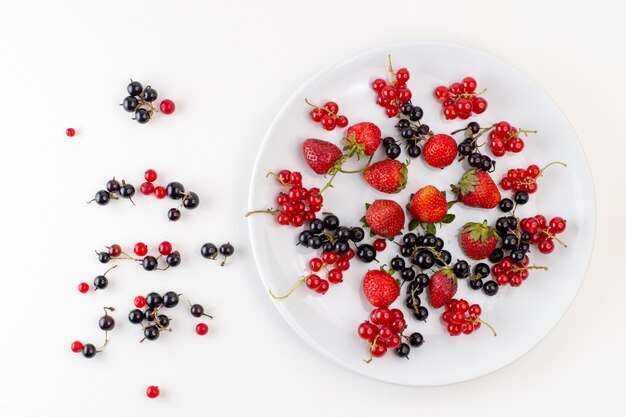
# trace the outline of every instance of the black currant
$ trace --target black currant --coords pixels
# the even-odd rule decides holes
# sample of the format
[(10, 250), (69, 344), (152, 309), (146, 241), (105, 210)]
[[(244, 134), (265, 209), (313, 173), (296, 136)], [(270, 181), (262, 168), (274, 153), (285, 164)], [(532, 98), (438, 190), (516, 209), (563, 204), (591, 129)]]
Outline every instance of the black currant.
[(442, 250), (439, 254), (439, 257), (435, 257), (435, 261), (437, 265), (442, 266), (446, 265), (451, 263), (452, 257), (450, 252), (446, 250)]
[(522, 262), (525, 256), (525, 251), (521, 250), (513, 250), (510, 255), (511, 260), (514, 262), (519, 263), (517, 262)]
[(111, 193), (116, 193), (118, 192), (120, 187), (120, 183), (115, 179), (114, 178), (106, 182), (106, 189)]
[(405, 261), (402, 257), (396, 256), (391, 260), (390, 265), (391, 268), (396, 271), (399, 271), (405, 268)]
[(123, 99), (123, 103), (121, 104), (124, 110), (128, 112), (134, 112), (138, 106), (139, 102), (136, 97), (130, 96), (128, 96)]
[(225, 257), (229, 257), (233, 255), (235, 250), (233, 245), (229, 243), (225, 243), (227, 244), (222, 244), (219, 249), (219, 253)]
[(410, 124), (409, 120), (405, 119), (400, 119), (397, 124), (396, 126), (398, 130), (401, 130), (406, 128), (410, 126)]
[(510, 216), (507, 218), (509, 222), (509, 228), (512, 230), (516, 229), (517, 227), (518, 222), (516, 217), (514, 216)]
[(108, 263), (110, 260), (110, 254), (107, 252), (99, 252), (98, 254), (98, 258), (99, 262), (104, 263)]
[(134, 120), (141, 124), (145, 124), (146, 123), (150, 120), (151, 116), (150, 112), (146, 109), (142, 108), (138, 108), (135, 112)]
[(323, 219), (324, 228), (329, 231), (333, 231), (337, 230), (340, 225), (340, 223), (339, 218), (335, 215), (330, 214), (332, 215), (328, 215)]
[(465, 139), (465, 140), (461, 142), (458, 146), (458, 153), (463, 156), (467, 156), (471, 154), (473, 150), (472, 142), (471, 140)]
[(134, 309), (129, 312), (128, 319), (131, 323), (135, 324), (139, 324), (143, 321), (145, 317), (143, 312), (139, 309)]
[(185, 189), (183, 185), (179, 182), (170, 182), (166, 187), (166, 191), (168, 196), (173, 199), (181, 199), (185, 194)]
[(172, 208), (168, 210), (168, 219), (171, 221), (178, 221), (181, 217), (181, 211), (176, 208)]
[(421, 250), (416, 254), (415, 261), (418, 266), (422, 269), (427, 269), (431, 268), (434, 264), (435, 262), (435, 258), (433, 254), (429, 251), (427, 250)]
[(202, 317), (204, 314), (204, 309), (202, 305), (198, 304), (193, 304), (190, 308), (190, 313), (195, 317)]
[(479, 263), (474, 266), (474, 274), (480, 276), (481, 278), (485, 278), (489, 276), (490, 272), (490, 267), (485, 263)]
[(517, 191), (514, 195), (514, 200), (516, 204), (522, 205), (526, 204), (529, 200), (529, 196), (528, 192), (521, 190)]
[[(308, 240), (311, 236), (312, 234), (310, 231), (306, 230), (299, 233), (298, 238), (298, 244), (300, 244), (304, 246), (304, 247), (308, 247)], [(217, 247), (215, 247), (215, 252), (217, 255)], [(203, 254), (202, 256), (206, 257), (208, 257)]]
[(421, 273), (416, 276), (416, 282), (422, 287), (426, 287), (429, 285), (429, 281), (430, 279), (427, 274)]
[(392, 137), (386, 137), (382, 140), (382, 144), (384, 148), (386, 148), (392, 144), (395, 144), (396, 142), (394, 138)]
[(530, 247), (530, 246), (529, 242), (523, 242), (523, 241), (519, 243), (518, 248), (520, 250), (524, 252), (524, 254), (529, 251)]
[(149, 307), (153, 308), (157, 308), (161, 306), (162, 304), (162, 299), (161, 295), (155, 292), (151, 292), (145, 297), (146, 299), (146, 303)]
[(437, 243), (436, 236), (430, 233), (425, 234), (423, 237), (422, 245), (424, 246), (431, 247), (435, 247), (436, 243)]
[[(218, 249), (216, 245), (212, 243), (206, 243), (202, 245), (201, 250), (201, 256), (208, 259), (214, 259), (217, 257), (218, 253)], [(310, 232), (305, 232), (310, 234)]]
[(507, 217), (501, 217), (497, 219), (495, 226), (496, 230), (501, 234), (505, 234), (509, 229), (510, 225)]
[(414, 233), (409, 232), (411, 233), (406, 233), (402, 238), (403, 242), (406, 246), (413, 247), (417, 246), (417, 235)]
[(396, 354), (401, 357), (408, 357), (409, 353), (410, 353), (410, 349), (409, 345), (405, 343), (401, 343), (395, 350)]
[(424, 341), (423, 337), (420, 333), (416, 332), (410, 335), (408, 339), (409, 343), (412, 347), (418, 347), (422, 345)]
[(418, 133), (424, 135), (428, 134), (430, 131), (430, 129), (428, 125), (426, 124), (421, 124), (418, 129)]
[(334, 250), (334, 244), (330, 242), (324, 242), (322, 246), (322, 251), (325, 252), (333, 252)]
[(414, 248), (410, 246), (405, 245), (401, 245), (403, 246), (400, 246), (400, 254), (405, 257), (408, 257), (412, 255), (414, 250)]
[(414, 316), (417, 320), (424, 321), (426, 320), (429, 314), (429, 312), (427, 308), (423, 306), (419, 306), (417, 312), (414, 312)]
[(407, 281), (411, 281), (416, 278), (415, 277), (416, 275), (414, 270), (410, 267), (407, 268), (403, 269), (402, 269), (400, 273), (400, 276), (402, 280)]
[(145, 311), (144, 315), (144, 319), (148, 321), (149, 322), (154, 322), (155, 320), (155, 313), (156, 309), (150, 308), (149, 308)]
[(156, 100), (158, 96), (158, 95), (157, 91), (155, 89), (148, 85), (143, 92), (142, 96), (144, 100), (148, 102), (152, 102)]
[(501, 261), (504, 257), (504, 253), (502, 249), (501, 248), (497, 248), (493, 250), (493, 251), (489, 256), (489, 260), (493, 263), (497, 263)]
[(179, 296), (176, 292), (172, 291), (169, 291), (164, 294), (162, 298), (163, 306), (167, 308), (172, 308), (179, 304)]
[(160, 334), (159, 328), (155, 325), (145, 327), (143, 333), (145, 338), (148, 340), (152, 341), (158, 339), (158, 338)]
[(103, 315), (105, 316), (100, 317), (98, 324), (101, 330), (108, 331), (112, 330), (115, 326), (115, 321), (112, 316), (107, 315)]
[(518, 243), (518, 241), (517, 237), (513, 234), (508, 234), (506, 235), (505, 235), (502, 242), (502, 246), (504, 249), (511, 250), (516, 248)]
[(156, 269), (158, 265), (158, 261), (157, 260), (154, 256), (148, 255), (143, 258), (142, 263), (142, 267), (147, 271), (152, 271)]
[(82, 351), (82, 355), (86, 358), (91, 358), (95, 356), (97, 352), (96, 347), (92, 344), (89, 343), (84, 345)]
[(508, 198), (503, 198), (499, 203), (499, 209), (503, 212), (510, 212), (513, 208), (514, 204), (512, 200)]
[(120, 197), (125, 198), (129, 198), (129, 199), (133, 197), (135, 193), (135, 187), (131, 184), (124, 184), (119, 188), (119, 193)]
[(368, 263), (373, 261), (376, 257), (376, 251), (372, 245), (368, 244), (363, 244), (359, 246), (358, 245), (356, 254), (359, 259), (364, 262)]
[(483, 290), (486, 295), (491, 296), (492, 296), (498, 293), (499, 287), (498, 283), (492, 280), (490, 280), (483, 284)]
[[(418, 297), (414, 297), (410, 294), (406, 296), (404, 304), (409, 310), (413, 310), (415, 306), (415, 301), (416, 303), (419, 299)], [(418, 302), (421, 303), (421, 300)], [(419, 303), (418, 306), (419, 308)]]
[(436, 237), (436, 240), (434, 248), (438, 251), (440, 251), (442, 250), (444, 246), (444, 242), (442, 238)]
[(365, 235), (364, 230), (360, 227), (352, 227), (350, 231), (350, 240), (351, 240), (356, 243), (360, 242), (364, 239)]
[(320, 219), (316, 218), (311, 221), (309, 225), (309, 229), (311, 233), (318, 234), (322, 233), (324, 230), (324, 222)]
[(482, 166), (482, 155), (478, 153), (475, 152), (469, 155), (467, 160), (469, 165), (474, 168), (478, 168)]
[(129, 85), (128, 83), (127, 90), (128, 94), (131, 96), (136, 96), (140, 95), (143, 90), (143, 87), (141, 83), (137, 81), (132, 81), (132, 79)]
[(494, 164), (489, 156), (483, 154), (480, 169), (486, 172), (490, 171), (492, 169), (492, 165)]
[(480, 125), (477, 122), (473, 121), (473, 122), (468, 123), (467, 128), (473, 133), (471, 134), (476, 134), (478, 133), (480, 129)]
[(157, 320), (160, 326), (164, 328), (167, 328), (170, 322), (170, 320), (168, 316), (164, 315), (158, 315)]
[(334, 251), (335, 251), (337, 255), (342, 255), (346, 253), (347, 253), (350, 248), (349, 244), (347, 241), (343, 240), (336, 240), (334, 243)]
[(321, 238), (320, 237), (316, 235), (312, 235), (309, 239), (308, 242), (308, 246), (313, 249), (317, 249), (321, 248), (323, 243)]
[(407, 102), (401, 105), (400, 110), (401, 113), (408, 116), (409, 115), (413, 112), (414, 108), (412, 104)]
[(412, 158), (416, 158), (420, 156), (421, 152), (421, 148), (418, 146), (414, 144), (410, 145), (409, 145), (407, 149), (408, 156)]
[(423, 112), (422, 108), (418, 106), (414, 106), (413, 109), (413, 110), (410, 116), (410, 120), (414, 122), (419, 121), (423, 116)]
[(198, 207), (199, 205), (199, 199), (198, 195), (194, 192), (189, 192), (183, 201), (183, 206), (187, 209), (194, 209)]
[(469, 285), (471, 289), (477, 290), (481, 289), (483, 286), (483, 280), (479, 278), (477, 279), (472, 279), (469, 281)]
[(468, 262), (464, 260), (458, 260), (453, 267), (453, 271), (456, 277), (459, 278), (465, 278), (469, 275), (470, 269)]
[(405, 139), (410, 139), (414, 137), (416, 132), (410, 127), (406, 127), (408, 128), (404, 128), (401, 132), (401, 137)]
[(520, 242), (529, 242), (531, 237), (529, 233), (525, 232), (522, 232), (520, 236)]
[(397, 159), (401, 154), (401, 149), (400, 145), (394, 143), (390, 145), (385, 149), (385, 153), (388, 159)]
[(93, 202), (94, 201), (99, 205), (107, 205), (110, 201), (110, 194), (108, 191), (104, 190), (100, 190), (95, 193)]
[(96, 276), (93, 282), (95, 289), (105, 289), (108, 285), (108, 279), (103, 275), (98, 275), (100, 276)]
[(341, 226), (337, 229), (336, 234), (336, 238), (338, 239), (345, 240), (349, 240), (351, 236), (350, 230), (349, 228), (344, 226)]

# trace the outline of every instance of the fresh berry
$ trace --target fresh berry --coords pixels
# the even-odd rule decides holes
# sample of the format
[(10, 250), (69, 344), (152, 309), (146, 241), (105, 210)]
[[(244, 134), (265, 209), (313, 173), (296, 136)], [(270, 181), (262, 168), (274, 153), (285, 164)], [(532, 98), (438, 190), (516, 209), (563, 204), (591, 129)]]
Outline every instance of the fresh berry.
[(146, 394), (148, 398), (153, 399), (157, 398), (160, 395), (160, 391), (158, 387), (156, 386), (149, 386), (146, 390)]
[(467, 206), (485, 208), (490, 209), (496, 207), (499, 203), (501, 199), (500, 193), (496, 185), (487, 172), (473, 169), (466, 172), (461, 178), (458, 184), (453, 187), (453, 191), (458, 194), (458, 199)]
[(438, 168), (443, 168), (450, 165), (455, 159), (457, 155), (457, 144), (451, 136), (444, 134), (437, 134), (428, 139), (423, 149), (423, 156), (425, 160), (430, 166)]
[(363, 146), (363, 154), (371, 157), (378, 148), (381, 142), (381, 131), (374, 123), (368, 122), (362, 122), (349, 127), (346, 133), (346, 138), (349, 144), (355, 143)]
[(169, 99), (165, 99), (161, 101), (160, 106), (160, 110), (162, 114), (168, 115), (172, 114), (175, 110), (176, 107), (174, 102)]
[(456, 293), (457, 289), (457, 279), (453, 271), (447, 268), (441, 270), (434, 273), (430, 278), (430, 282), (428, 288), (431, 305), (435, 308), (440, 308), (448, 303)]
[(326, 174), (342, 156), (341, 150), (335, 145), (329, 142), (317, 139), (306, 139), (303, 144), (303, 153), (305, 160), (314, 172), (318, 174)]
[(396, 300), (400, 293), (400, 288), (392, 276), (385, 272), (380, 270), (371, 270), (366, 273), (362, 283), (363, 292), (368, 301), (375, 307), (387, 307)]
[(486, 259), (493, 251), (496, 247), (499, 240), (498, 232), (486, 222), (480, 223), (466, 223), (461, 230), (461, 245), (465, 254), (472, 259), (479, 260)]
[(393, 200), (375, 200), (372, 204), (367, 207), (365, 218), (366, 225), (369, 226), (372, 232), (377, 235), (386, 238), (392, 238), (399, 234), (404, 225), (405, 218), (404, 211), (400, 205)]
[(448, 208), (446, 199), (443, 193), (431, 184), (417, 191), (410, 200), (409, 210), (414, 218), (419, 222), (431, 224), (441, 222), (446, 217)]

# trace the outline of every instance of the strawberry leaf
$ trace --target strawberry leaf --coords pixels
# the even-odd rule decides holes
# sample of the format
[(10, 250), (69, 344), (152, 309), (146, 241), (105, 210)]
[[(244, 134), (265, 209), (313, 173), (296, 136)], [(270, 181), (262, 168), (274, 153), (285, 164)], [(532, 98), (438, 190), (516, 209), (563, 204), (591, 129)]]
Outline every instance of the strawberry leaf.
[(442, 223), (447, 224), (449, 224), (453, 222), (456, 217), (454, 214), (448, 214), (442, 219)]
[(427, 232), (432, 234), (436, 234), (436, 226), (435, 228), (434, 224), (427, 224), (426, 229)]
[(417, 228), (420, 224), (420, 222), (416, 219), (412, 219), (409, 223), (408, 227), (409, 231), (411, 231)]

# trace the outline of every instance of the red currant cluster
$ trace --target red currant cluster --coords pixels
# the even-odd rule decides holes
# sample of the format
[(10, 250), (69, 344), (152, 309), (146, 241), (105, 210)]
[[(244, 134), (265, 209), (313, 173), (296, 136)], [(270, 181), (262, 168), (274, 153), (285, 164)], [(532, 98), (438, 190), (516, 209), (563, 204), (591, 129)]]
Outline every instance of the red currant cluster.
[(166, 188), (162, 186), (155, 186), (154, 183), (157, 178), (157, 172), (152, 169), (147, 169), (144, 174), (145, 182), (141, 184), (140, 188), (140, 192), (144, 195), (150, 195), (154, 194), (156, 198), (161, 199), (166, 198), (167, 194)]
[(523, 133), (526, 137), (530, 133), (537, 133), (537, 130), (527, 130), (521, 129), (511, 126), (511, 124), (505, 121), (501, 121), (496, 124), (494, 129), (489, 133), (489, 145), (494, 155), (498, 157), (502, 156), (507, 152), (518, 153), (523, 150), (525, 144), (523, 140), (519, 135)]
[[(162, 331), (172, 332), (172, 330), (169, 326), (171, 319), (166, 315), (159, 312), (164, 308), (170, 309), (176, 307), (179, 303), (179, 299), (180, 295), (174, 291), (168, 291), (163, 296), (153, 291), (145, 296), (137, 296), (134, 300), (135, 309), (130, 310), (128, 317), (129, 322), (133, 324), (140, 324), (142, 327), (143, 337), (140, 341), (140, 343), (147, 339), (151, 341), (158, 339)], [(147, 307), (144, 311), (141, 309)]]
[(476, 93), (477, 83), (473, 77), (467, 76), (460, 82), (456, 82), (450, 85), (450, 87), (440, 86), (436, 87), (434, 91), (434, 95), (437, 100), (442, 103), (444, 117), (449, 120), (459, 118), (464, 120), (469, 118), (472, 113), (481, 114), (486, 110), (488, 104), (486, 100), (480, 96), (485, 90)]
[[(402, 334), (406, 327), (406, 322), (402, 311), (398, 309), (389, 309), (385, 307), (380, 307), (371, 311), (370, 316), (370, 320), (360, 324), (358, 328), (358, 335), (369, 343), (370, 357), (364, 362), (369, 363), (375, 357), (380, 357), (384, 356), (389, 348), (394, 349), (400, 347), (402, 340)], [(400, 356), (407, 356), (409, 348), (407, 344), (406, 354)]]
[(537, 216), (521, 219), (520, 226), (522, 230), (530, 235), (529, 243), (537, 245), (539, 251), (544, 254), (548, 254), (552, 252), (555, 246), (553, 240), (555, 240), (564, 247), (568, 247), (565, 243), (556, 237), (556, 235), (562, 233), (566, 228), (566, 220), (558, 216), (551, 219), (549, 223), (543, 215), (535, 215)]
[(529, 265), (529, 257), (526, 255), (521, 262), (514, 262), (510, 256), (507, 256), (492, 267), (492, 273), (499, 286), (509, 284), (513, 287), (518, 287), (528, 278), (530, 269), (538, 269), (547, 270), (547, 267), (541, 266)]
[(316, 218), (316, 213), (321, 210), (323, 202), (323, 197), (320, 192), (319, 188), (314, 187), (309, 189), (302, 187), (302, 176), (300, 172), (296, 171), (292, 172), (286, 169), (280, 171), (276, 174), (272, 172), (268, 173), (268, 176), (274, 176), (280, 184), (288, 188), (286, 191), (279, 192), (276, 199), (280, 209), (257, 210), (246, 213), (246, 217), (252, 214), (259, 213), (268, 213), (276, 216), (278, 224), (283, 225), (290, 225), (294, 227), (299, 227), (303, 225), (305, 221), (311, 221)]
[(447, 328), (450, 335), (455, 336), (462, 334), (468, 335), (477, 330), (484, 324), (491, 329), (495, 337), (496, 333), (492, 326), (479, 318), (482, 312), (481, 307), (477, 304), (470, 305), (465, 299), (452, 299), (447, 303), (446, 308), (441, 317), (445, 324), (447, 322)]
[(372, 89), (377, 93), (377, 97), (376, 101), (378, 105), (385, 108), (386, 115), (390, 118), (399, 115), (400, 107), (404, 104), (410, 102), (412, 94), (406, 84), (410, 77), (410, 74), (407, 68), (401, 68), (394, 72), (391, 62), (391, 58), (389, 55), (388, 62), (388, 70), (390, 78), (390, 83), (381, 78), (374, 80), (371, 85)]
[(558, 164), (566, 167), (566, 164), (559, 162), (552, 162), (540, 169), (537, 165), (533, 164), (529, 166), (525, 169), (521, 168), (515, 169), (510, 169), (505, 177), (500, 181), (500, 185), (503, 190), (525, 191), (531, 194), (536, 192), (538, 188), (537, 180), (543, 173), (545, 169), (553, 165)]
[(99, 318), (98, 324), (101, 330), (105, 331), (105, 339), (104, 343), (100, 348), (96, 348), (92, 343), (88, 343), (84, 344), (80, 341), (76, 341), (72, 342), (70, 348), (75, 353), (82, 353), (83, 357), (88, 358), (93, 358), (97, 353), (101, 353), (103, 348), (108, 344), (108, 332), (114, 329), (115, 325), (115, 321), (113, 317), (108, 314), (116, 310), (112, 307), (104, 307), (104, 315)]
[(343, 128), (347, 126), (349, 122), (347, 117), (339, 114), (339, 107), (337, 103), (332, 101), (327, 102), (324, 106), (319, 106), (310, 102), (308, 99), (304, 99), (306, 103), (315, 108), (309, 113), (312, 120), (321, 124), (324, 129), (331, 131), (338, 127)]

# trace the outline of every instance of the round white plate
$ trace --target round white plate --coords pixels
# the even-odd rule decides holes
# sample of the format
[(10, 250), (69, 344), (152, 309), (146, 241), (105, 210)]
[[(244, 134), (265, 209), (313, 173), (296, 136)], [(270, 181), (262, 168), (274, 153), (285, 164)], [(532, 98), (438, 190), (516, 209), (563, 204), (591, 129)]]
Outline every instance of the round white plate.
[[(568, 228), (561, 236), (568, 244), (567, 248), (557, 247), (551, 255), (542, 255), (533, 249), (530, 263), (549, 266), (549, 271), (533, 271), (520, 288), (504, 287), (493, 298), (471, 289), (465, 280), (460, 280), (457, 296), (483, 306), (483, 318), (498, 330), (497, 338), (484, 326), (474, 334), (450, 337), (440, 321), (441, 310), (431, 309), (427, 323), (415, 321), (402, 305), (403, 295), (392, 306), (404, 309), (409, 332), (420, 331), (426, 342), (419, 348), (412, 349), (409, 360), (398, 358), (393, 351), (367, 365), (368, 345), (357, 336), (357, 325), (368, 318), (371, 309), (359, 290), (366, 269), (380, 267), (377, 263), (364, 264), (355, 259), (342, 284), (332, 286), (326, 295), (320, 296), (302, 286), (288, 299), (273, 302), (298, 335), (316, 350), (358, 373), (389, 382), (410, 385), (436, 385), (460, 382), (486, 374), (507, 365), (534, 347), (557, 323), (567, 310), (583, 280), (592, 249), (595, 221), (595, 203), (590, 173), (583, 151), (571, 126), (554, 102), (534, 83), (513, 67), (482, 52), (451, 44), (410, 42), (370, 51), (315, 75), (291, 97), (277, 116), (266, 135), (257, 158), (250, 189), (249, 210), (273, 207), (280, 187), (265, 173), (285, 168), (302, 172), (305, 187), (321, 186), (325, 181), (310, 170), (301, 155), (301, 143), (308, 137), (324, 139), (340, 145), (344, 128), (328, 132), (309, 119), (310, 108), (304, 102), (305, 97), (317, 103), (334, 100), (352, 124), (362, 121), (372, 121), (382, 129), (383, 137), (396, 135), (394, 125), (397, 120), (386, 118), (383, 108), (377, 106), (369, 83), (376, 78), (386, 78), (387, 55), (391, 54), (395, 69), (406, 66), (412, 74), (408, 84), (413, 93), (413, 103), (425, 109), (422, 123), (429, 124), (434, 132), (447, 133), (465, 126), (468, 121), (445, 121), (441, 114), (441, 106), (433, 99), (432, 92), (437, 85), (448, 85), (470, 74), (477, 79), (479, 89), (487, 88), (488, 111), (472, 119), (485, 126), (505, 119), (515, 126), (540, 132), (527, 139), (523, 153), (497, 158), (497, 170), (491, 175), (497, 183), (509, 168), (526, 167), (532, 162), (541, 166), (556, 159), (567, 163), (568, 167), (553, 166), (540, 178), (538, 191), (527, 205), (518, 208), (517, 215), (525, 217), (540, 213), (549, 218), (559, 215), (568, 220)], [(272, 216), (260, 214), (248, 219), (254, 256), (264, 285), (276, 293), (285, 293), (307, 270), (307, 263), (315, 252), (295, 245), (299, 229), (278, 225)], [(368, 185), (359, 174), (341, 174), (334, 182), (335, 188), (326, 191), (323, 210), (337, 214), (344, 225), (357, 226), (364, 213), (364, 204), (379, 198), (394, 199), (404, 207), (411, 193), (430, 183), (443, 190), (457, 181), (463, 171), (462, 164), (456, 163), (442, 171), (428, 168), (421, 158), (411, 162), (407, 188), (397, 196), (379, 193)], [(458, 230), (467, 221), (494, 220), (502, 214), (497, 210), (472, 209), (457, 203), (451, 210), (458, 218), (438, 232), (455, 258), (466, 258), (458, 246)], [(378, 259), (386, 264), (398, 251), (391, 243)], [(385, 159), (382, 145), (374, 160)]]

